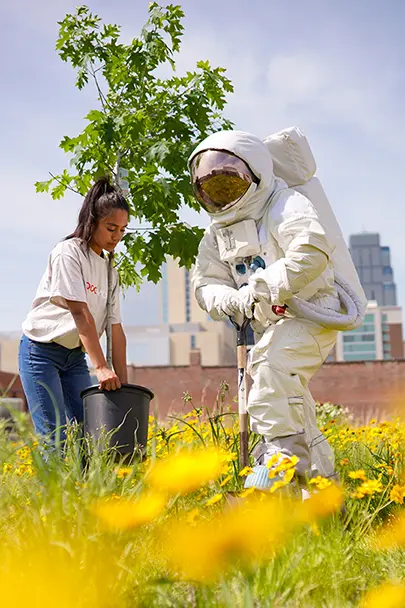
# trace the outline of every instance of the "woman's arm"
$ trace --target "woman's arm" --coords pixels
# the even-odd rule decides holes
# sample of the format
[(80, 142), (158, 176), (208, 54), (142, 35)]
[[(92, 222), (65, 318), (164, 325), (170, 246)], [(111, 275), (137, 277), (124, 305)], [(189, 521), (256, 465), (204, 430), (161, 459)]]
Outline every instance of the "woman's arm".
[(100, 389), (113, 390), (120, 388), (121, 384), (118, 375), (107, 367), (107, 363), (100, 344), (93, 316), (88, 308), (87, 303), (66, 300), (67, 306), (73, 317), (79, 334), (80, 339), (95, 369), (98, 380), (100, 384)]
[(121, 384), (124, 384), (128, 382), (127, 364), (126, 355), (126, 337), (122, 327), (121, 323), (112, 325), (112, 357), (114, 369), (120, 380)]

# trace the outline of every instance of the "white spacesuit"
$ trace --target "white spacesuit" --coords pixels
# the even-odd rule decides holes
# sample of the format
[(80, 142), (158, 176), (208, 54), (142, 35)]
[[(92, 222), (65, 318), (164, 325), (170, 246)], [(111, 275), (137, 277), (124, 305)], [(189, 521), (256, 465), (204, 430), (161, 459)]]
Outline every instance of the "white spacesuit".
[[(322, 364), (335, 344), (337, 331), (357, 327), (363, 320), (366, 300), (341, 232), (320, 184), (314, 176), (316, 166), (305, 138), (295, 127), (275, 135), (264, 142), (249, 133), (238, 131), (222, 131), (209, 136), (193, 151), (189, 163), (194, 193), (212, 219), (201, 242), (192, 277), (193, 286), (199, 305), (216, 320), (231, 316), (240, 323), (243, 317), (251, 317), (257, 340), (249, 355), (248, 371), (253, 381), (248, 400), (251, 429), (263, 437), (256, 450), (254, 474), (247, 478), (246, 485), (266, 488), (272, 484), (265, 465), (276, 454), (298, 456), (297, 475), (300, 480), (318, 474), (331, 478), (334, 474), (333, 452), (316, 424), (314, 400), (308, 388), (309, 381)], [(312, 201), (292, 187), (308, 191)], [(276, 170), (286, 181), (274, 176), (273, 159)], [(318, 199), (319, 210), (311, 193)]]

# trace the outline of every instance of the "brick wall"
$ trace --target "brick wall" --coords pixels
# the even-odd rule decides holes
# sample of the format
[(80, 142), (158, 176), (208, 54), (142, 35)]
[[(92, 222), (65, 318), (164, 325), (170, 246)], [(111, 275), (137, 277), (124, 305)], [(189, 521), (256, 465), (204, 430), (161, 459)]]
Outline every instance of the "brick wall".
[[(315, 399), (321, 402), (328, 401), (347, 406), (357, 419), (364, 420), (375, 418), (383, 418), (392, 413), (393, 409), (402, 405), (405, 413), (405, 359), (400, 360), (361, 362), (338, 362), (325, 363), (312, 380), (310, 386)], [(160, 418), (164, 417), (170, 412), (186, 412), (191, 406), (182, 399), (184, 393), (190, 393), (195, 406), (203, 405), (209, 407), (214, 406), (223, 381), (229, 385), (229, 392), (226, 402), (230, 403), (237, 394), (236, 369), (232, 367), (201, 367), (198, 352), (192, 352), (190, 367), (132, 367), (129, 371), (129, 382), (150, 388), (155, 394), (155, 399), (151, 406), (158, 408)]]

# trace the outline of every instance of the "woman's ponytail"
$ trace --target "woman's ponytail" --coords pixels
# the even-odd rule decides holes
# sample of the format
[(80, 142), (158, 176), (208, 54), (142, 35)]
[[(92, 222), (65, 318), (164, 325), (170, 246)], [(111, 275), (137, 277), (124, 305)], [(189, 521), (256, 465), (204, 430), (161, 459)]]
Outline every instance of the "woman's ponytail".
[(95, 229), (100, 219), (106, 218), (113, 209), (121, 209), (130, 212), (129, 206), (123, 195), (112, 185), (108, 177), (102, 177), (96, 181), (86, 195), (79, 213), (77, 226), (74, 232), (65, 239), (76, 238), (80, 238), (85, 244), (89, 245)]

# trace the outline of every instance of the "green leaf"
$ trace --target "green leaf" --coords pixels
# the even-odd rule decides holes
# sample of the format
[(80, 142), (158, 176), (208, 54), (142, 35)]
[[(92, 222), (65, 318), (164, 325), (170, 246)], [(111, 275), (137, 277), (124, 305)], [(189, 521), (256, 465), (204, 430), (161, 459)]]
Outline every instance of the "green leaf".
[(35, 184), (36, 192), (39, 193), (44, 192), (48, 192), (51, 184), (52, 184), (53, 180), (53, 178), (49, 179), (50, 180), (40, 182), (40, 181), (35, 182)]

